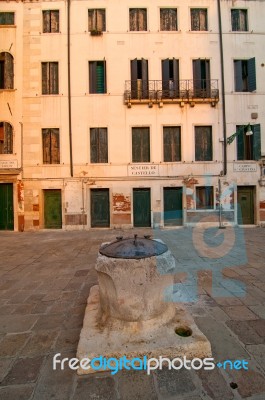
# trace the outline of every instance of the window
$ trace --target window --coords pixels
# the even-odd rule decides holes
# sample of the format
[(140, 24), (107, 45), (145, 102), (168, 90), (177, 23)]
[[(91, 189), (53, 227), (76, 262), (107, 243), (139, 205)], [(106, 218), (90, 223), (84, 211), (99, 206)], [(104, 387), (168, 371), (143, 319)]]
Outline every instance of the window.
[(134, 8), (129, 10), (130, 22), (130, 31), (147, 31), (147, 9), (139, 8)]
[(108, 141), (107, 128), (91, 128), (90, 131), (90, 162), (93, 163), (108, 163)]
[(2, 52), (1, 54), (0, 52), (0, 89), (13, 89), (14, 87), (14, 74), (13, 69), (14, 71), (13, 62), (13, 57), (11, 54), (6, 52)]
[(212, 209), (214, 208), (213, 203), (214, 205), (213, 198), (214, 198), (213, 193), (213, 187), (211, 186), (205, 186), (199, 187), (200, 186), (196, 187), (196, 208), (199, 209)]
[(101, 94), (106, 93), (107, 90), (106, 85), (106, 62), (104, 61), (90, 61), (89, 64), (89, 92), (92, 93), (96, 93)]
[(212, 127), (210, 126), (196, 126), (195, 129), (195, 161), (212, 161)]
[(42, 94), (46, 95), (47, 94), (59, 94), (59, 82), (58, 69), (58, 62), (42, 62)]
[(232, 9), (231, 12), (232, 30), (233, 31), (248, 31), (247, 14), (247, 10), (241, 9)]
[(178, 98), (179, 96), (179, 60), (174, 59), (170, 59), (162, 60), (162, 97), (165, 98)]
[(45, 10), (41, 13), (43, 13), (43, 32), (46, 33), (58, 33), (59, 31), (59, 10)]
[(248, 60), (234, 60), (234, 64), (235, 84), (235, 91), (238, 92), (251, 92), (256, 90), (256, 77), (255, 58), (252, 58)]
[(163, 127), (163, 142), (164, 158), (164, 162), (174, 162), (181, 161), (181, 140), (180, 127), (174, 126)]
[(95, 31), (102, 32), (106, 30), (105, 15), (105, 9), (89, 9), (88, 12), (88, 30), (91, 32)]
[(237, 126), (236, 128), (239, 133), (237, 137), (237, 160), (260, 160), (261, 156), (261, 139), (260, 124), (251, 125), (251, 130), (253, 134), (251, 135), (246, 135), (248, 127), (243, 125), (241, 126)]
[(0, 25), (14, 25), (14, 12), (0, 12)]
[(12, 127), (9, 123), (5, 122), (0, 122), (0, 154), (12, 154), (13, 152), (13, 129)]
[(177, 9), (175, 8), (161, 8), (160, 11), (160, 30), (163, 31), (177, 31)]
[(139, 59), (133, 59), (135, 60), (131, 60), (131, 95), (132, 99), (145, 99), (149, 97), (149, 93), (148, 70), (148, 60), (143, 59), (137, 60)]
[(42, 129), (43, 152), (43, 163), (46, 164), (59, 164), (60, 162), (60, 152), (59, 133), (59, 129), (57, 128), (52, 128), (50, 129)]
[(207, 9), (203, 9), (197, 8), (195, 9), (191, 9), (191, 30), (194, 31), (206, 31), (208, 30), (207, 21)]
[(209, 97), (211, 96), (211, 91), (210, 70), (210, 62), (209, 60), (197, 59), (193, 61), (193, 81), (194, 93), (194, 97), (198, 98)]
[(137, 127), (133, 128), (132, 129), (132, 162), (150, 162), (150, 132), (149, 127)]

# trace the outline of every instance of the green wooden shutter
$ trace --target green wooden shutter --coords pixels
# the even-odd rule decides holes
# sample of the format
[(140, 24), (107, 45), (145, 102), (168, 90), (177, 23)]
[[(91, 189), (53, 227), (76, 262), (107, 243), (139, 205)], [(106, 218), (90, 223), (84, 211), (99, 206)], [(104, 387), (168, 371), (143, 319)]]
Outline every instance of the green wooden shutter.
[(238, 126), (236, 127), (237, 131), (240, 130), (240, 132), (238, 136), (237, 137), (237, 160), (244, 160), (245, 158), (245, 151), (244, 140), (245, 132), (243, 126)]
[(0, 25), (14, 25), (14, 13), (12, 12), (0, 12)]
[(261, 135), (260, 124), (257, 124), (252, 126), (253, 136), (253, 159), (258, 161), (261, 157)]
[(96, 93), (105, 93), (105, 79), (104, 62), (102, 61), (98, 61), (96, 67)]
[(256, 71), (255, 60), (255, 56), (247, 61), (248, 75), (248, 91), (250, 91), (251, 92), (256, 90)]

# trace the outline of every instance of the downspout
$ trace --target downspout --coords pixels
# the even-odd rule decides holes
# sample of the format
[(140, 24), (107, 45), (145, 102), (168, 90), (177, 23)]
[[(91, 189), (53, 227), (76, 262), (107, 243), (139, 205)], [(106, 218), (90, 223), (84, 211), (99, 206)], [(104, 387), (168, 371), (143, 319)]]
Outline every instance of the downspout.
[(72, 144), (72, 122), (71, 101), (71, 80), (70, 59), (70, 10), (71, 0), (67, 0), (67, 54), (68, 74), (68, 114), (69, 134), (69, 142), (70, 162), (70, 174), (72, 178), (73, 176), (73, 165)]
[(21, 178), (23, 181), (24, 177), (23, 162), (23, 140), (24, 142), (23, 133), (23, 124), (22, 122), (18, 122), (20, 123), (21, 131), (21, 155), (20, 153), (21, 159), (20, 167), (21, 169)]
[(218, 15), (219, 35), (220, 54), (221, 70), (221, 86), (222, 106), (223, 128), (223, 137), (224, 141), (223, 148), (223, 175), (226, 176), (227, 174), (227, 140), (226, 119), (226, 113), (225, 94), (224, 73), (224, 64), (223, 47), (222, 26), (221, 11), (220, 0), (217, 0)]

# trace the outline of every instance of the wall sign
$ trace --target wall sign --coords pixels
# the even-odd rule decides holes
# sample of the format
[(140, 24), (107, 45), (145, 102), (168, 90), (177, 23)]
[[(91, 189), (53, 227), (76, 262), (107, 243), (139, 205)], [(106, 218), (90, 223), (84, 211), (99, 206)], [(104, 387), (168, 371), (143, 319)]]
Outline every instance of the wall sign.
[(0, 160), (0, 169), (8, 169), (17, 168), (17, 160)]
[(128, 168), (128, 175), (131, 176), (159, 176), (159, 165), (153, 165), (155, 164), (149, 165), (142, 164), (144, 165), (135, 164), (137, 165), (129, 165)]
[(241, 163), (239, 164), (234, 164), (234, 171), (239, 172), (256, 172), (257, 170), (257, 166), (256, 164), (248, 163)]

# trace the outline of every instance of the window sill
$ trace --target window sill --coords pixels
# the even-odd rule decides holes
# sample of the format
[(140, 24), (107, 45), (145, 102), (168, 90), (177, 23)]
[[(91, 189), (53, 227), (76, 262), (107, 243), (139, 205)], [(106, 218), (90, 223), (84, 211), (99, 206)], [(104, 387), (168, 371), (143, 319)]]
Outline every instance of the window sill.
[(196, 33), (202, 34), (213, 33), (215, 33), (210, 30), (198, 31), (189, 30), (188, 32), (187, 30), (187, 33), (198, 34)]
[(17, 28), (17, 26), (15, 25), (0, 25), (0, 29), (5, 28)]
[(63, 32), (59, 31), (61, 32), (40, 32), (41, 35), (59, 35)]
[(6, 89), (0, 88), (0, 92), (5, 92), (3, 91), (8, 92), (14, 92), (18, 89)]

